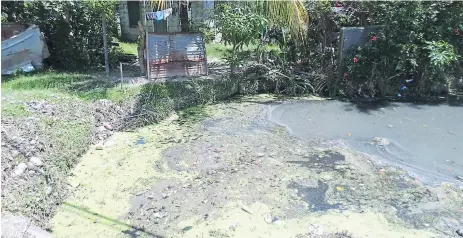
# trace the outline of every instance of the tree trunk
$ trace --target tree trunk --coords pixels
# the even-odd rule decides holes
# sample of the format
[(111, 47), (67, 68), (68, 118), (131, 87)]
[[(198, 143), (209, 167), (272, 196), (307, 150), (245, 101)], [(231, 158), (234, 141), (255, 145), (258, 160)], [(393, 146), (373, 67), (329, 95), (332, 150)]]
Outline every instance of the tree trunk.
[(184, 1), (180, 1), (182, 2), (179, 2), (180, 8), (180, 14), (181, 28), (181, 32), (189, 32), (189, 28), (188, 13), (188, 2)]
[(146, 48), (146, 44), (144, 27), (141, 21), (138, 22), (139, 40), (137, 49), (138, 51), (138, 59), (141, 72), (141, 75), (147, 75), (146, 72), (146, 62), (144, 54)]

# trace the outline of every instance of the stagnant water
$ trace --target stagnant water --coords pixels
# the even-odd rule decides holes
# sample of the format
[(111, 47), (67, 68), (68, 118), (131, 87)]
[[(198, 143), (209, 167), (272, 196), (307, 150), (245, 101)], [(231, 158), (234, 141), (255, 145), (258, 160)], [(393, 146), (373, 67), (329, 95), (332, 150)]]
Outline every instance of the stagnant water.
[[(346, 145), (359, 151), (372, 155), (378, 159), (397, 165), (409, 171), (411, 175), (428, 184), (438, 184), (445, 181), (461, 183), (463, 176), (463, 101), (458, 101), (439, 103), (407, 103), (391, 102), (357, 103), (334, 101), (303, 101), (280, 104), (274, 107), (269, 114), (270, 120), (287, 128), (293, 135), (303, 139), (342, 139)], [(380, 145), (371, 142), (374, 137), (386, 138), (386, 145)]]

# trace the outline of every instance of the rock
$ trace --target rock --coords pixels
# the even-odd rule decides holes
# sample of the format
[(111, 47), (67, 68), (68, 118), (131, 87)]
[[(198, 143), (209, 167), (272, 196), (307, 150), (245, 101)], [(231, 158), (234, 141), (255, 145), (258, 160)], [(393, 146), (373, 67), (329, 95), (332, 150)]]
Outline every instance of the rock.
[(27, 168), (27, 165), (25, 163), (21, 163), (17, 165), (13, 172), (13, 176), (19, 176), (25, 172)]
[(377, 144), (378, 145), (380, 145), (385, 146), (390, 144), (390, 140), (386, 139), (387, 138), (378, 137), (374, 137), (372, 141), (373, 142)]
[(106, 131), (106, 128), (103, 126), (99, 126), (97, 130), (99, 131), (97, 132), (102, 132)]
[(52, 238), (53, 236), (48, 232), (42, 229), (31, 222), (29, 218), (24, 217), (10, 214), (6, 214), (2, 211), (1, 224), (2, 229), (1, 234), (2, 237), (24, 237), (47, 238)]
[(39, 167), (43, 165), (43, 163), (40, 158), (36, 157), (32, 157), (29, 159), (30, 163), (31, 163), (36, 166)]
[(463, 228), (459, 228), (461, 229), (456, 230), (456, 232), (459, 236), (463, 237)]
[(27, 165), (27, 169), (33, 170), (37, 168), (36, 167), (32, 162), (28, 162)]
[(113, 127), (107, 122), (103, 122), (102, 124), (105, 129), (109, 130), (113, 130)]
[(45, 188), (45, 192), (47, 196), (51, 194), (53, 189), (51, 186), (46, 186)]
[(272, 217), (271, 215), (267, 213), (268, 214), (265, 214), (263, 215), (264, 219), (265, 222), (269, 224), (272, 223), (273, 218)]

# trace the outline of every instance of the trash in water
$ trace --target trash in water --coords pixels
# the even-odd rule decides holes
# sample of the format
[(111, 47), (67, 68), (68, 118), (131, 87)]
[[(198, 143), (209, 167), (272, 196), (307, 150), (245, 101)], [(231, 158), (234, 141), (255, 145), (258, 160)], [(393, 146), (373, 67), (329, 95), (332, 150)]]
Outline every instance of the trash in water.
[(140, 145), (145, 144), (145, 141), (143, 137), (140, 137), (136, 143), (136, 145)]
[(185, 232), (190, 230), (194, 227), (191, 226), (187, 226), (182, 229), (184, 233)]
[(344, 191), (344, 188), (340, 186), (338, 186), (336, 187), (337, 191)]
[(408, 88), (404, 85), (401, 85), (403, 86), (399, 89), (402, 91), (404, 91)]
[(397, 93), (397, 96), (399, 97), (403, 96), (399, 93)]
[(413, 78), (411, 79), (406, 80), (406, 83), (409, 83), (413, 81), (414, 79)]

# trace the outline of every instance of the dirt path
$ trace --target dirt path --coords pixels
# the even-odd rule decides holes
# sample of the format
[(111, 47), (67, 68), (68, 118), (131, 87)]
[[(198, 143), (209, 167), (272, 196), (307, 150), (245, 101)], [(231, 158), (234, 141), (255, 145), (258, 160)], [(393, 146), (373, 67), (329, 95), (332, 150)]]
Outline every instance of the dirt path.
[(267, 121), (267, 112), (276, 102), (270, 96), (247, 97), (237, 101), (187, 110), (156, 125), (147, 127), (134, 132), (117, 133), (107, 141), (103, 150), (91, 149), (82, 159), (69, 179), (74, 194), (60, 208), (53, 220), (53, 232), (56, 237), (302, 237), (436, 237), (453, 235), (458, 226), (462, 223), (462, 190), (448, 183), (438, 187), (425, 187), (401, 170), (372, 162), (367, 155), (347, 149), (341, 141), (309, 140), (303, 141), (289, 136), (285, 129)]

